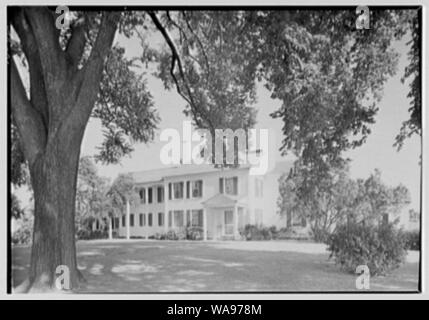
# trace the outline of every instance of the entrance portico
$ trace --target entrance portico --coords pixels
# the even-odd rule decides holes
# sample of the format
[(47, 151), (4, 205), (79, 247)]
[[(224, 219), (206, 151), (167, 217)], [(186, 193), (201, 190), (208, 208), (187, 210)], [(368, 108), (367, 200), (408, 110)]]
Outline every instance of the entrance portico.
[(243, 216), (245, 205), (238, 200), (233, 199), (223, 194), (218, 194), (203, 202), (204, 210), (204, 217), (206, 222), (203, 227), (204, 235), (213, 240), (220, 239), (240, 239), (239, 229)]

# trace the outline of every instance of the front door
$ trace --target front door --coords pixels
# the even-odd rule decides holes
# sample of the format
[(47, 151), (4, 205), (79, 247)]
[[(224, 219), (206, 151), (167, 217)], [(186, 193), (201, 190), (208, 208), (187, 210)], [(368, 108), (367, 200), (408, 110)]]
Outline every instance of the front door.
[(233, 235), (234, 231), (233, 216), (233, 211), (231, 210), (225, 210), (224, 213), (224, 234), (227, 235)]

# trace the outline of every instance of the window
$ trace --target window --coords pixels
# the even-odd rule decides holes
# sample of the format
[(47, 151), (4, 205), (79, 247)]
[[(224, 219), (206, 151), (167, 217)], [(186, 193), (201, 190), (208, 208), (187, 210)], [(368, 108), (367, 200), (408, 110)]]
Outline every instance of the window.
[(152, 203), (153, 189), (151, 186), (149, 189), (148, 187), (148, 203)]
[(119, 225), (119, 221), (120, 223), (119, 218), (114, 218), (114, 224), (113, 228), (115, 229), (119, 228), (120, 224)]
[(122, 226), (125, 227), (126, 221), (126, 216), (124, 215), (122, 215)]
[(171, 227), (172, 225), (172, 211), (169, 211), (168, 214), (168, 227)]
[(148, 216), (148, 226), (152, 226), (153, 224), (153, 217), (152, 213), (149, 213)]
[(238, 193), (238, 178), (236, 177), (233, 177), (229, 178), (225, 178), (225, 193), (231, 195), (237, 195)]
[(164, 188), (162, 187), (158, 187), (157, 190), (157, 199), (158, 203), (162, 203), (164, 200)]
[(203, 225), (203, 210), (199, 209), (201, 210), (192, 210), (190, 225), (193, 226), (197, 226), (202, 227)]
[(130, 216), (130, 226), (133, 227), (134, 225), (134, 214), (131, 213)]
[(145, 202), (146, 196), (145, 192), (145, 188), (142, 188), (139, 190), (140, 202), (144, 204)]
[(172, 213), (174, 213), (174, 226), (177, 227), (183, 227), (184, 225), (184, 214), (183, 210), (176, 210)]
[(201, 180), (196, 180), (198, 181), (193, 181), (192, 186), (192, 196), (193, 198), (197, 198), (202, 197), (203, 185), (203, 181)]
[(140, 220), (139, 222), (140, 226), (145, 226), (146, 224), (146, 215), (143, 213), (142, 212), (139, 216), (139, 220)]
[(223, 188), (224, 186), (224, 180), (223, 178), (219, 178), (219, 193), (223, 194), (224, 192)]
[(159, 214), (158, 212), (158, 226), (163, 226), (164, 224), (164, 215), (161, 211)]
[(184, 183), (182, 182), (177, 182), (173, 184), (174, 195), (174, 199), (183, 199), (183, 191)]
[(170, 182), (168, 185), (168, 197), (170, 201), (172, 198), (172, 185)]
[(190, 181), (187, 181), (186, 184), (186, 198), (190, 199), (188, 198), (190, 198)]

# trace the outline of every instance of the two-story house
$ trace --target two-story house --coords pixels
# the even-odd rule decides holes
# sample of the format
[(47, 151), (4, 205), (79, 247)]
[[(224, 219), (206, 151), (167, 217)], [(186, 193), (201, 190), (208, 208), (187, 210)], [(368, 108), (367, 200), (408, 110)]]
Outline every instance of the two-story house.
[(121, 217), (118, 228), (119, 236), (124, 237), (140, 237), (147, 238), (156, 234), (173, 230), (177, 231), (189, 226), (201, 227), (203, 231), (203, 239), (237, 239), (239, 235), (239, 229), (248, 224), (274, 225), (280, 227), (286, 226), (285, 217), (281, 217), (277, 212), (277, 199), (279, 194), (278, 179), (282, 173), (289, 171), (292, 166), (292, 162), (284, 161), (276, 163), (265, 175), (250, 175), (250, 166), (244, 165), (237, 168), (216, 168), (211, 165), (183, 165), (155, 170), (136, 172), (131, 173), (136, 184), (135, 188), (136, 192), (127, 206), (127, 213)]

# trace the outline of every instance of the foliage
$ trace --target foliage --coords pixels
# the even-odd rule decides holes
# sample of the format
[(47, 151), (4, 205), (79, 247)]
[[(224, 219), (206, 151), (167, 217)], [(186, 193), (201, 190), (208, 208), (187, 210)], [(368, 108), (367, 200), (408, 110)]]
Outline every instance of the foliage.
[(334, 258), (336, 263), (344, 270), (354, 274), (358, 265), (367, 265), (371, 275), (385, 274), (398, 267), (404, 262), (406, 256), (405, 243), (405, 238), (403, 232), (396, 229), (393, 223), (375, 225), (362, 223), (350, 223), (339, 226), (333, 234), (328, 238), (328, 249), (330, 252), (330, 258)]
[(23, 214), (16, 220), (18, 225), (17, 229), (15, 231), (12, 235), (12, 236), (11, 240), (13, 244), (24, 244), (26, 245), (32, 243), (33, 225), (34, 221), (33, 214)]
[(275, 235), (275, 239), (278, 240), (309, 240), (310, 238), (310, 234), (303, 232), (301, 233), (296, 230), (293, 228), (281, 228)]
[(108, 238), (108, 234), (107, 230), (95, 230), (81, 229), (77, 231), (76, 238), (79, 240), (85, 240), (102, 239), (106, 239)]
[(322, 177), (314, 177), (312, 171), (307, 171), (305, 167), (300, 167), (298, 161), (296, 167), (288, 173), (279, 178), (279, 190), (280, 194), (277, 202), (280, 214), (285, 215), (289, 212), (293, 212), (299, 217), (303, 217), (309, 222), (312, 235), (315, 241), (324, 242), (337, 224), (343, 223), (348, 220), (359, 221), (365, 220), (369, 223), (380, 221), (384, 215), (390, 214), (396, 216), (410, 201), (410, 194), (408, 189), (403, 185), (392, 187), (386, 185), (381, 179), (381, 172), (377, 169), (366, 179), (350, 179), (348, 166), (333, 167)]
[(12, 118), (11, 133), (11, 170), (10, 174), (11, 176), (11, 183), (16, 186), (20, 186), (29, 183), (28, 171), (24, 154), (20, 145), (18, 133), (16, 126), (13, 122)]
[(194, 226), (187, 226), (185, 230), (187, 240), (202, 240), (203, 238), (203, 229), (202, 227)]
[(405, 246), (407, 250), (415, 250), (420, 251), (421, 246), (420, 245), (421, 238), (420, 231), (416, 230), (412, 230), (414, 231), (406, 231), (404, 232), (405, 238), (406, 239), (405, 242), (406, 242)]
[(81, 229), (87, 229), (88, 233), (91, 228), (90, 224), (96, 220), (100, 220), (108, 214), (108, 199), (106, 195), (109, 185), (109, 180), (98, 175), (97, 169), (94, 163), (91, 159), (92, 158), (87, 156), (81, 158), (79, 164), (76, 197), (76, 212), (75, 219), (78, 231)]
[(241, 236), (248, 241), (253, 240), (271, 240), (275, 238), (277, 233), (276, 227), (275, 226), (269, 227), (258, 225), (246, 224), (243, 229), (239, 231)]
[(24, 210), (21, 206), (21, 203), (17, 196), (15, 194), (11, 194), (11, 216), (16, 219), (17, 219), (23, 215), (24, 215)]
[(132, 142), (142, 142), (146, 143), (153, 140), (156, 127), (159, 122), (159, 118), (154, 106), (152, 96), (148, 90), (144, 72), (137, 74), (133, 69), (139, 68), (134, 59), (128, 59), (125, 55), (125, 49), (117, 46), (112, 48), (105, 64), (103, 75), (100, 85), (100, 91), (96, 105), (92, 113), (92, 116), (100, 119), (104, 129), (104, 140), (102, 144), (99, 148), (100, 152), (96, 158), (103, 163), (117, 163), (125, 155), (129, 154), (133, 151)]
[(414, 134), (421, 135), (422, 131), (421, 106), (422, 102), (421, 89), (421, 45), (421, 37), (422, 27), (420, 24), (422, 20), (422, 9), (419, 10), (411, 10), (403, 15), (403, 23), (408, 26), (411, 34), (411, 40), (406, 44), (410, 46), (408, 56), (410, 63), (406, 68), (402, 79), (400, 80), (404, 83), (408, 79), (410, 80), (409, 84), (410, 90), (407, 97), (410, 98), (410, 107), (408, 110), (410, 114), (410, 118), (403, 122), (399, 133), (396, 137), (395, 145), (400, 151), (406, 138), (408, 138)]
[(175, 230), (169, 230), (169, 231), (159, 236), (159, 239), (162, 240), (183, 240), (185, 237), (183, 233), (174, 231)]
[[(323, 242), (336, 224), (342, 222), (351, 212), (355, 204), (355, 198), (357, 190), (357, 186), (356, 182), (349, 178), (349, 171), (348, 166), (332, 167), (329, 172), (321, 177), (312, 177), (313, 172), (305, 170), (307, 169), (297, 166), (288, 174), (282, 175), (279, 180), (279, 190), (280, 194), (277, 201), (280, 215), (285, 215), (290, 212), (300, 219), (304, 218), (310, 225), (312, 235), (315, 241)], [(314, 180), (318, 180), (317, 185)]]
[(106, 209), (110, 217), (119, 217), (123, 214), (125, 214), (125, 205), (127, 200), (131, 201), (135, 192), (135, 183), (133, 178), (131, 174), (120, 174), (114, 181), (108, 190), (107, 194), (107, 207)]

